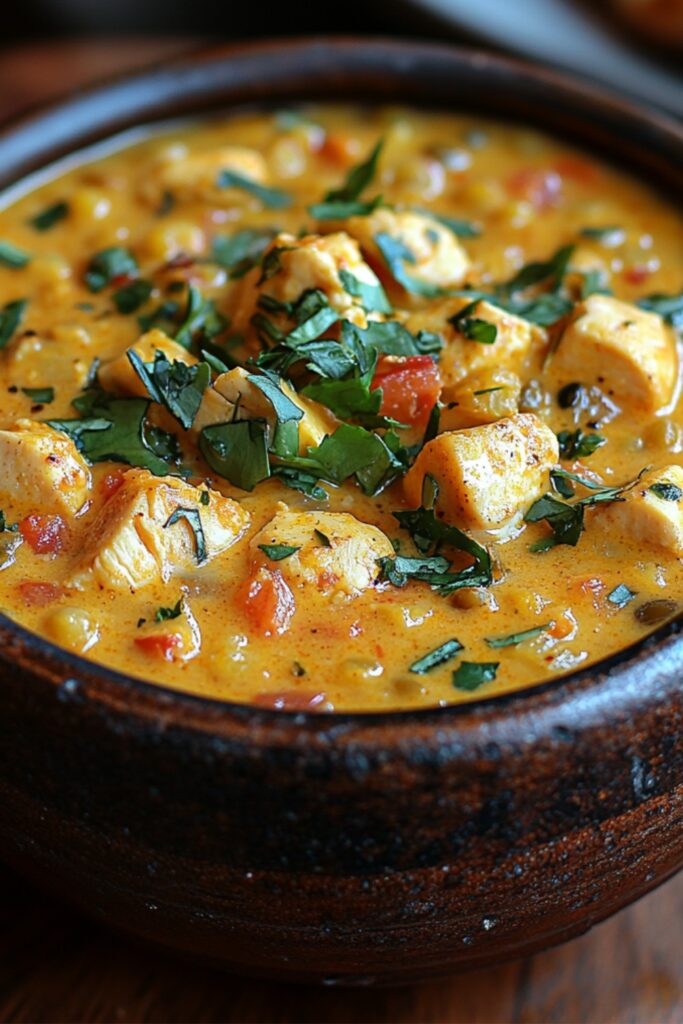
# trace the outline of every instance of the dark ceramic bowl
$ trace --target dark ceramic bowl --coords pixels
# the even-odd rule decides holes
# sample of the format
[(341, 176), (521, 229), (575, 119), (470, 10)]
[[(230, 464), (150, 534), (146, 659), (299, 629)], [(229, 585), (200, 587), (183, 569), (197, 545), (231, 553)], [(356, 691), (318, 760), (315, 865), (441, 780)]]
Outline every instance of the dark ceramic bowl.
[[(0, 850), (7, 861), (103, 921), (148, 940), (246, 972), (340, 983), (401, 982), (527, 953), (576, 935), (658, 884), (683, 864), (683, 640), (679, 621), (600, 665), (524, 692), (451, 709), (374, 715), (309, 716), (265, 711), (192, 697), (154, 687), (74, 657), (0, 618)], [(118, 129), (170, 116), (229, 108), (246, 101), (267, 103), (326, 97), (413, 103), (520, 118), (600, 150), (663, 190), (681, 189), (683, 135), (678, 127), (545, 71), (496, 57), (448, 48), (379, 41), (323, 40), (258, 46), (203, 55), (83, 94), (31, 116), (0, 133), (0, 185)]]

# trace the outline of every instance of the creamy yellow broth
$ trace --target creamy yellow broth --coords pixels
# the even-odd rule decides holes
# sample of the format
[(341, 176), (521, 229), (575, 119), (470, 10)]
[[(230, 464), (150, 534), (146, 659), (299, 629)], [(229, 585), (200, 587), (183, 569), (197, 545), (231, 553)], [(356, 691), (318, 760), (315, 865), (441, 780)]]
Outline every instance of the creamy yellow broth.
[[(473, 430), (522, 411), (556, 432), (599, 434), (605, 441), (589, 455), (548, 460), (603, 488), (627, 485), (642, 472), (683, 465), (683, 426), (673, 325), (654, 314), (670, 364), (654, 398), (651, 368), (630, 367), (645, 395), (615, 393), (608, 358), (599, 384), (583, 379), (584, 364), (573, 365), (565, 333), (581, 313), (581, 290), (604, 289), (631, 305), (652, 294), (678, 295), (683, 281), (682, 219), (669, 202), (620, 171), (549, 137), (518, 126), (393, 108), (374, 111), (318, 106), (299, 113), (247, 114), (166, 132), (56, 177), (0, 211), (0, 430), (16, 434), (17, 421), (74, 421), (72, 401), (99, 380), (118, 399), (132, 396), (108, 367), (145, 333), (138, 320), (171, 301), (176, 311), (157, 325), (171, 338), (182, 328), (190, 284), (226, 318), (209, 351), (246, 362), (263, 346), (248, 314), (259, 313), (286, 334), (296, 325), (283, 309), (249, 307), (253, 294), (284, 294), (286, 270), (254, 268), (239, 277), (211, 256), (217, 241), (249, 229), (313, 236), (343, 232), (361, 243), (362, 264), (375, 270), (393, 311), (373, 314), (377, 323), (433, 313), (451, 291), (492, 291), (532, 261), (546, 261), (563, 246), (574, 245), (562, 281), (547, 276), (516, 297), (531, 300), (552, 292), (567, 304), (554, 323), (536, 331), (526, 351), (512, 356), (502, 328), (493, 342), (460, 336), (456, 352), (448, 338), (435, 363), (451, 381), (442, 392), (441, 432)], [(0, 465), (0, 503), (6, 528), (0, 535), (0, 607), (21, 624), (94, 661), (173, 688), (240, 702), (322, 710), (387, 710), (467, 701), (540, 683), (625, 647), (676, 611), (681, 589), (682, 494), (666, 469), (664, 506), (643, 517), (641, 502), (652, 499), (650, 475), (627, 491), (630, 503), (605, 501), (587, 508), (578, 543), (529, 550), (554, 534), (546, 520), (524, 523), (523, 516), (544, 493), (570, 504), (597, 492), (576, 483), (569, 498), (553, 489), (547, 468), (528, 494), (509, 469), (513, 514), (502, 530), (472, 525), (449, 496), (449, 469), (425, 463), (439, 485), (438, 520), (460, 527), (491, 554), (491, 583), (442, 594), (420, 579), (398, 586), (372, 565), (369, 585), (349, 594), (334, 573), (287, 581), (291, 554), (275, 562), (252, 543), (279, 510), (346, 512), (398, 542), (402, 557), (420, 554), (392, 514), (412, 507), (401, 474), (378, 494), (364, 494), (354, 477), (338, 485), (319, 479), (328, 499), (310, 498), (273, 477), (245, 491), (211, 469), (198, 450), (196, 434), (151, 400), (147, 421), (176, 436), (182, 457), (167, 464), (170, 477), (184, 471), (190, 486), (219, 493), (192, 505), (201, 523), (223, 495), (234, 499), (250, 519), (235, 541), (202, 565), (191, 517), (162, 528), (183, 532), (183, 565), (162, 564), (167, 576), (129, 587), (107, 577), (107, 564), (92, 571), (105, 525), (116, 519), (121, 480), (146, 480), (115, 458), (86, 466), (92, 477), (79, 508), (66, 508), (49, 481), (40, 500), (35, 495), (36, 464), (28, 459), (10, 480)], [(378, 165), (356, 203), (380, 196), (390, 211), (418, 210), (427, 218), (423, 244), (436, 245), (430, 211), (469, 223), (475, 230), (449, 242), (466, 262), (460, 281), (413, 294), (402, 287), (361, 223), (364, 217), (317, 220), (306, 209), (341, 186), (382, 138)], [(95, 290), (87, 272), (94, 254), (121, 247), (134, 257), (133, 267)], [(289, 622), (270, 619), (254, 588), (259, 572), (285, 581)], [(216, 186), (221, 171), (236, 172), (224, 147), (245, 147), (236, 173), (277, 192), (271, 207), (242, 182)], [(143, 281), (138, 309), (121, 313), (114, 296), (133, 281)], [(423, 415), (411, 429), (395, 431), (414, 458), (427, 424)], [(432, 670), (410, 671), (416, 661), (453, 639), (458, 641)], [(469, 556), (445, 544), (440, 549), (454, 574), (472, 564)], [(290, 370), (298, 392), (317, 378), (300, 362)], [(413, 280), (423, 271), (408, 249), (401, 267)], [(497, 352), (487, 370), (475, 369), (483, 349)], [(198, 358), (208, 339), (189, 331), (193, 352)], [(357, 299), (349, 307), (358, 324), (368, 318)], [(20, 322), (12, 329), (16, 300), (27, 300)], [(516, 642), (492, 647), (487, 641), (528, 633)], [(314, 537), (316, 564), (330, 539)], [(339, 321), (321, 333), (339, 344)], [(456, 277), (453, 253), (439, 272)], [(488, 319), (480, 304), (469, 312), (469, 320)], [(449, 334), (434, 314), (432, 334)], [(464, 661), (492, 668), (458, 671)], [(297, 300), (295, 279), (285, 301)]]

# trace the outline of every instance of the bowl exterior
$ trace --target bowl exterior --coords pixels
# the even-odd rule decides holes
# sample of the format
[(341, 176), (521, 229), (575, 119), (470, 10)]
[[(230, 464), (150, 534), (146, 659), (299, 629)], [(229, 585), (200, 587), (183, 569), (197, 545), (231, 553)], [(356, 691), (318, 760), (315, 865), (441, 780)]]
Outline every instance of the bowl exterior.
[[(683, 863), (683, 640), (678, 622), (596, 668), (521, 694), (453, 709), (386, 715), (295, 716), (204, 701), (136, 682), (59, 651), (0, 617), (0, 853), (8, 862), (103, 921), (147, 940), (245, 972), (346, 984), (401, 982), (527, 953), (577, 934), (661, 882)], [(210, 54), (75, 98), (0, 132), (6, 183), (66, 151), (132, 123), (246, 102), (318, 97), (405, 101), (518, 115), (608, 150), (672, 191), (679, 183), (683, 142), (676, 128), (519, 63), (443, 48), (380, 42), (312, 41)]]

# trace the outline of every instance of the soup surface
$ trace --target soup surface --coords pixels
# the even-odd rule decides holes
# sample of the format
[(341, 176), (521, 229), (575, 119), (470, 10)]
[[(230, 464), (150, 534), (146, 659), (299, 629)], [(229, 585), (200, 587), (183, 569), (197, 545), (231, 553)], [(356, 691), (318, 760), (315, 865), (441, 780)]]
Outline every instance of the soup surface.
[(178, 689), (279, 709), (387, 710), (471, 700), (545, 681), (622, 648), (676, 612), (683, 579), (683, 412), (679, 406), (678, 331), (683, 323), (683, 236), (681, 218), (662, 196), (594, 158), (521, 126), (404, 110), (326, 107), (245, 115), (165, 132), (58, 175), (0, 211), (0, 606), (11, 617), (62, 646), (106, 665)]

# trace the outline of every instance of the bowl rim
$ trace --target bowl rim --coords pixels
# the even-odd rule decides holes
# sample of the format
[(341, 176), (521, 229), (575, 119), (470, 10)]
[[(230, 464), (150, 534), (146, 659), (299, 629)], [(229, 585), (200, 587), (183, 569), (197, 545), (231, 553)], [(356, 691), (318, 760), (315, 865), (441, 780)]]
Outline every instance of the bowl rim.
[[(654, 655), (672, 643), (683, 663), (683, 612), (625, 647), (590, 664), (522, 688), (452, 704), (388, 710), (316, 712), (269, 708), (180, 690), (117, 670), (62, 648), (0, 612), (0, 665), (15, 656), (29, 672), (63, 686), (85, 680), (87, 697), (105, 699), (106, 704), (122, 707), (111, 695), (122, 692), (141, 701), (140, 705), (125, 704), (122, 709), (133, 715), (171, 709), (193, 721), (216, 726), (218, 712), (229, 718), (318, 732), (351, 725), (365, 727), (471, 723), (500, 709), (504, 715), (514, 706), (524, 713), (550, 696), (558, 699), (562, 690), (580, 692), (629, 669), (643, 657)], [(325, 35), (200, 46), (182, 55), (130, 73), (112, 75), (20, 112), (0, 124), (0, 146), (16, 136), (31, 136), (48, 120), (102, 101), (123, 87), (144, 88), (162, 76), (190, 74), (201, 65), (219, 66), (235, 58), (263, 59), (278, 53), (309, 55), (322, 47), (333, 48), (341, 63), (353, 52), (371, 52), (387, 71), (398, 72), (400, 56), (437, 56), (483, 74), (488, 70), (522, 76), (530, 84), (545, 87), (570, 99), (593, 103), (643, 127), (653, 128), (671, 145), (680, 145), (683, 154), (683, 124), (665, 114), (572, 75), (526, 60), (462, 46), (373, 36)], [(119, 125), (106, 110), (100, 119), (108, 126), (102, 134), (76, 142), (12, 178), (0, 187), (0, 195), (65, 158), (86, 156), (90, 147), (115, 139), (121, 132), (163, 124), (164, 116), (147, 117), (144, 111), (130, 123)], [(200, 90), (194, 117), (211, 116), (208, 108), (202, 111)], [(222, 107), (226, 111), (246, 106), (229, 100)], [(391, 102), (378, 94), (367, 101), (372, 104)], [(343, 94), (319, 102), (349, 102)], [(274, 102), (256, 100), (253, 106), (266, 108)], [(283, 99), (289, 95), (286, 84), (281, 88)], [(219, 91), (216, 82), (205, 95)], [(553, 135), (553, 125), (544, 128)]]

